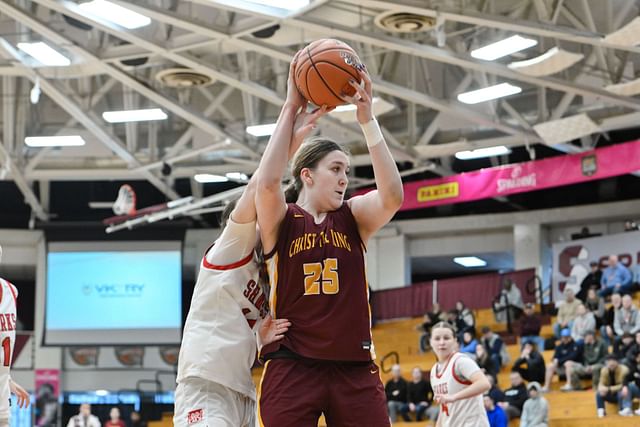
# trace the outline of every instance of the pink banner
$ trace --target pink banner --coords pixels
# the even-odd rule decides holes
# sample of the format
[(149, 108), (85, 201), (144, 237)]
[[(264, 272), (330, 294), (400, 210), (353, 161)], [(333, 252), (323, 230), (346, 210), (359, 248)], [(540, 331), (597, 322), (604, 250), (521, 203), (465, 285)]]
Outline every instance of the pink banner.
[(526, 162), (469, 172), (442, 178), (411, 182), (404, 184), (405, 200), (400, 210), (410, 210), (503, 196), (584, 182), (622, 175), (640, 170), (640, 140), (615, 145), (578, 154), (566, 155), (535, 161)]

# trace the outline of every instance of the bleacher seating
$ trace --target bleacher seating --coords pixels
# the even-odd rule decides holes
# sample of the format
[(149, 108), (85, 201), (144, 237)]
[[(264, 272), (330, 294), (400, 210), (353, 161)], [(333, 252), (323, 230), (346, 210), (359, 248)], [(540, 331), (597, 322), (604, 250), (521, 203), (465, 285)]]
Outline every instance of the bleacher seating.
[[(617, 405), (607, 403), (607, 417), (599, 419), (596, 414), (594, 390), (576, 391), (567, 393), (559, 391), (561, 384), (556, 375), (551, 387), (551, 391), (543, 396), (548, 400), (550, 408), (550, 427), (610, 427), (640, 425), (640, 417), (622, 417), (617, 414)], [(413, 318), (386, 322), (377, 324), (373, 330), (374, 340), (378, 361), (385, 355), (393, 351), (398, 353), (405, 378), (409, 378), (411, 368), (418, 366), (425, 372), (432, 368), (436, 360), (433, 353), (420, 354), (418, 345), (419, 333), (415, 328), (422, 323), (422, 318)], [(497, 324), (490, 309), (476, 311), (476, 324), (480, 327), (486, 325), (498, 333), (505, 334), (506, 330), (505, 324)], [(498, 384), (503, 389), (509, 387), (509, 369), (504, 367), (498, 376)], [(544, 324), (540, 334), (547, 339), (553, 335), (551, 326), (555, 318), (547, 318), (548, 324)], [(519, 343), (510, 344), (507, 348), (512, 360), (516, 359), (520, 354)], [(393, 427), (428, 426), (427, 422), (395, 423)], [(254, 380), (258, 385), (262, 370), (258, 367), (253, 374)], [(549, 362), (553, 355), (553, 350), (543, 351), (545, 362)], [(386, 383), (390, 377), (390, 373), (382, 373), (382, 381)], [(510, 423), (510, 427), (518, 427), (519, 421)], [(318, 427), (323, 427), (327, 425), (321, 420)], [(635, 305), (640, 306), (639, 299), (635, 299)]]

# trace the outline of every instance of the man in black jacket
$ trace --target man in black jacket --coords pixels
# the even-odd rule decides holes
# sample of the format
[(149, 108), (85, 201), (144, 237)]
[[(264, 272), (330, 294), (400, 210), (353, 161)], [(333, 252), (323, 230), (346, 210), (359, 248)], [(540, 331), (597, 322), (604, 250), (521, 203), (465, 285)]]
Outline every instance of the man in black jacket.
[(407, 402), (407, 383), (403, 377), (402, 379), (400, 366), (396, 364), (392, 366), (392, 377), (385, 386), (385, 392), (387, 400), (389, 416), (390, 416), (392, 422), (397, 422), (397, 415), (402, 409)]
[[(412, 381), (407, 384), (407, 397), (408, 403), (405, 404), (401, 410), (401, 414), (404, 421), (411, 421), (409, 414), (414, 412), (416, 421), (422, 421), (425, 411), (431, 420), (437, 419), (437, 407), (432, 410), (431, 404), (433, 400), (433, 392), (429, 382), (424, 379), (422, 370), (418, 367), (414, 367), (412, 371)], [(435, 417), (433, 417), (434, 413), (435, 409)]]
[(498, 403), (505, 411), (510, 420), (515, 418), (519, 418), (522, 412), (523, 406), (528, 397), (528, 392), (521, 376), (518, 372), (511, 372), (510, 377), (511, 387), (504, 391), (506, 401)]
[(527, 381), (535, 381), (540, 383), (544, 383), (545, 375), (545, 365), (543, 357), (534, 347), (533, 343), (529, 342), (524, 344), (520, 357), (515, 362), (511, 370), (518, 372)]
[(580, 299), (581, 301), (585, 301), (587, 294), (588, 290), (592, 287), (599, 290), (601, 286), (601, 282), (602, 272), (599, 268), (598, 262), (593, 260), (590, 264), (591, 270), (587, 276), (583, 280), (580, 286), (580, 290), (576, 296), (576, 298)]

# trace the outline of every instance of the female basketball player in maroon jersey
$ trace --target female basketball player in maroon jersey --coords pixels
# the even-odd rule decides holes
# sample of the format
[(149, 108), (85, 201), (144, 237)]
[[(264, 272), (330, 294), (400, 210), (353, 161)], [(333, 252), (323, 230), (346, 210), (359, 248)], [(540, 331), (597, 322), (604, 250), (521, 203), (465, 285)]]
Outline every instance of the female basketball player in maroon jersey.
[(352, 83), (358, 94), (351, 100), (357, 107), (357, 117), (365, 136), (376, 178), (376, 189), (364, 195), (343, 201), (348, 182), (349, 158), (339, 145), (329, 140), (316, 138), (304, 143), (293, 159), (293, 174), (297, 196), (294, 203), (287, 204), (280, 188), (287, 164), (287, 151), (296, 119), (306, 109), (307, 103), (295, 87), (293, 79), (295, 58), (290, 70), (287, 98), (279, 117), (276, 129), (266, 149), (258, 172), (257, 213), (271, 281), (270, 308), (274, 318), (286, 317), (293, 324), (281, 342), (264, 348), (261, 354), (267, 361), (261, 384), (259, 416), (262, 427), (315, 427), (322, 412), (329, 426), (378, 427), (389, 426), (385, 395), (377, 367), (373, 362), (367, 280), (365, 270), (365, 246), (369, 238), (390, 220), (403, 202), (403, 188), (399, 173), (372, 112), (372, 83), (366, 71), (360, 72), (365, 87)]
[(430, 344), (439, 361), (431, 370), (431, 384), (435, 397), (436, 402), (441, 405), (436, 427), (490, 427), (482, 399), (482, 394), (490, 389), (490, 383), (484, 374), (473, 360), (457, 351), (456, 335), (454, 327), (446, 322), (440, 322), (431, 329)]

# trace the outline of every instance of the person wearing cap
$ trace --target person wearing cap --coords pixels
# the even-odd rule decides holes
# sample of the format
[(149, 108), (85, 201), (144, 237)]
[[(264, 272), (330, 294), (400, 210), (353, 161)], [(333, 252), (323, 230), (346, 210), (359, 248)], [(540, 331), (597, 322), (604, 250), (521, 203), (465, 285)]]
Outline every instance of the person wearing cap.
[(628, 367), (619, 363), (617, 359), (612, 355), (608, 355), (605, 360), (605, 365), (601, 370), (600, 379), (598, 384), (596, 394), (597, 414), (600, 419), (606, 415), (605, 408), (605, 401), (618, 404), (620, 408), (619, 415), (624, 416), (633, 416), (632, 407), (631, 394), (629, 388), (626, 384), (626, 380), (629, 373)]
[(582, 387), (580, 379), (585, 376), (592, 379), (592, 384), (596, 385), (599, 383), (600, 371), (604, 365), (605, 358), (608, 354), (608, 348), (602, 340), (596, 337), (594, 330), (590, 330), (585, 333), (583, 348), (583, 363), (571, 361), (567, 361), (565, 365), (567, 382), (561, 389), (562, 391), (581, 390)]
[(554, 334), (556, 338), (560, 337), (560, 333), (562, 329), (567, 328), (570, 330), (573, 325), (573, 322), (577, 315), (577, 309), (581, 302), (581, 301), (575, 298), (574, 291), (569, 288), (565, 288), (564, 292), (565, 300), (560, 305), (558, 309), (557, 320), (553, 326)]
[(539, 351), (544, 351), (544, 338), (540, 337), (541, 321), (538, 315), (534, 311), (534, 304), (530, 303), (526, 303), (524, 310), (524, 314), (520, 319), (520, 332), (521, 338), (520, 343), (523, 348), (526, 343), (530, 342), (536, 345)]
[(602, 272), (599, 268), (599, 265), (597, 261), (590, 261), (590, 271), (585, 277), (582, 281), (580, 285), (580, 291), (577, 293), (576, 297), (581, 300), (584, 301), (586, 298), (588, 290), (592, 288), (600, 289), (601, 285)]
[(547, 400), (540, 395), (541, 388), (540, 384), (534, 381), (528, 384), (527, 387), (529, 398), (525, 401), (520, 421), (520, 427), (548, 427), (548, 413), (549, 409)]
[(571, 338), (571, 332), (567, 327), (560, 332), (561, 340), (560, 344), (556, 347), (552, 361), (546, 366), (545, 383), (542, 391), (548, 393), (553, 376), (556, 372), (560, 375), (565, 375), (565, 366), (567, 361), (582, 362), (582, 348)]

